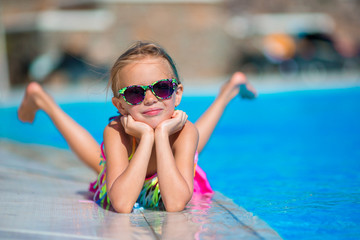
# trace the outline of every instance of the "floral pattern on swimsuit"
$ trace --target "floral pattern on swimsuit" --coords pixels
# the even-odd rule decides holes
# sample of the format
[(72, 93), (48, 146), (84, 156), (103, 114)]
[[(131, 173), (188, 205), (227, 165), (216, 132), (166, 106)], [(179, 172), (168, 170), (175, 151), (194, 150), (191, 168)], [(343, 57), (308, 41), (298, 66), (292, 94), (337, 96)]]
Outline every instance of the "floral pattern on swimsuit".
[[(154, 208), (163, 207), (159, 186), (158, 181), (157, 175), (156, 174), (151, 177), (145, 179), (143, 187), (140, 193), (136, 203), (142, 207), (147, 208)], [(101, 145), (101, 158), (100, 165), (104, 167), (101, 170), (96, 181), (90, 184), (90, 191), (95, 193), (93, 199), (95, 202), (103, 208), (108, 209), (112, 206), (107, 194), (106, 179), (106, 167), (105, 165), (106, 159), (103, 148), (103, 142)], [(133, 137), (133, 147), (132, 152), (128, 159), (131, 160), (135, 151), (136, 143)]]
[[(136, 203), (134, 206), (136, 208), (141, 207), (148, 208), (152, 208), (164, 210), (165, 208), (161, 196), (158, 182), (158, 178), (156, 174), (150, 177), (145, 179), (143, 187), (140, 193)], [(110, 209), (111, 205), (110, 200), (107, 195), (106, 180), (106, 168), (105, 164), (106, 160), (103, 147), (103, 142), (101, 145), (101, 158), (100, 165), (103, 166), (102, 170), (99, 174), (97, 180), (90, 184), (89, 190), (94, 193), (95, 193), (93, 199), (97, 204), (106, 209)], [(211, 187), (204, 171), (197, 165), (198, 159), (198, 153), (196, 152), (194, 160), (194, 194), (213, 194), (213, 191)], [(132, 152), (128, 159), (131, 160), (135, 151), (136, 145), (135, 137), (133, 139), (133, 143)]]

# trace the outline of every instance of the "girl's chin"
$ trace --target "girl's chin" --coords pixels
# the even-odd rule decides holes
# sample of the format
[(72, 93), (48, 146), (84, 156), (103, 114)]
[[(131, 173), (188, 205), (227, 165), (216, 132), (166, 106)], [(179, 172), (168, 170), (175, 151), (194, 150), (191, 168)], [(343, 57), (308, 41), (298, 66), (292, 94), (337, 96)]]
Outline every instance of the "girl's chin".
[(151, 121), (139, 120), (139, 121), (144, 123), (150, 126), (151, 128), (156, 129), (156, 127), (163, 121), (154, 121), (156, 120)]
[(162, 122), (154, 122), (150, 123), (147, 123), (151, 128), (156, 129), (156, 127)]
[(153, 117), (145, 117), (138, 120), (139, 121), (140, 121), (148, 125), (154, 129), (160, 124), (164, 121), (171, 119), (171, 116), (155, 116)]

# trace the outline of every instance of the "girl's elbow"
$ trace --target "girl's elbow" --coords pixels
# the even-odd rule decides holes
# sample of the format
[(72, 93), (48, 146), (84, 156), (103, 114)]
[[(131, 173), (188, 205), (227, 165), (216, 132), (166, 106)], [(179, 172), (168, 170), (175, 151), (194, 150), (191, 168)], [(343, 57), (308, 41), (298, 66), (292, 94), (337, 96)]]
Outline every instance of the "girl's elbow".
[(173, 202), (165, 204), (166, 203), (164, 203), (166, 211), (169, 212), (179, 212), (184, 210), (186, 206), (186, 202), (175, 201)]
[(132, 204), (127, 200), (120, 198), (112, 197), (111, 199), (110, 197), (111, 204), (114, 210), (119, 213), (131, 213), (133, 208), (133, 204)]
[(176, 206), (167, 206), (166, 209), (167, 212), (179, 212), (185, 209), (185, 205), (178, 205)]
[(114, 202), (116, 203), (112, 203), (112, 206), (117, 213), (122, 213), (126, 214), (127, 213), (131, 213), (133, 208), (131, 205), (118, 202)]
[(191, 193), (187, 196), (182, 196), (185, 198), (180, 199), (176, 197), (172, 198), (164, 198), (163, 196), (163, 201), (165, 208), (167, 212), (179, 212), (184, 210), (188, 202), (189, 202), (192, 197), (192, 193)]
[(132, 208), (128, 209), (122, 208), (118, 210), (114, 210), (118, 213), (123, 214), (130, 214), (132, 212)]

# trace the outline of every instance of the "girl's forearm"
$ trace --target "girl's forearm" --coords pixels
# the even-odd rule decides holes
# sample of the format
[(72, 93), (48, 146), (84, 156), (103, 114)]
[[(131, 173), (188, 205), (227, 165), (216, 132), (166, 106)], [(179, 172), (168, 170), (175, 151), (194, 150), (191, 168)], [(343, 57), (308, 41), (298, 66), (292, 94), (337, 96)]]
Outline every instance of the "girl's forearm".
[(151, 154), (154, 142), (154, 138), (150, 136), (144, 136), (140, 141), (136, 151), (133, 156), (129, 164), (125, 170), (118, 176), (111, 186), (109, 190), (109, 197), (111, 201), (112, 205), (117, 212), (126, 213), (130, 213), (138, 197), (143, 186), (145, 177), (146, 177), (147, 169)]
[(155, 143), (157, 159), (157, 171), (161, 195), (166, 209), (168, 211), (180, 211), (184, 209), (187, 202), (191, 199), (192, 193), (188, 184), (177, 167), (174, 156), (172, 150), (170, 146), (169, 139), (168, 135), (163, 133), (155, 133)]

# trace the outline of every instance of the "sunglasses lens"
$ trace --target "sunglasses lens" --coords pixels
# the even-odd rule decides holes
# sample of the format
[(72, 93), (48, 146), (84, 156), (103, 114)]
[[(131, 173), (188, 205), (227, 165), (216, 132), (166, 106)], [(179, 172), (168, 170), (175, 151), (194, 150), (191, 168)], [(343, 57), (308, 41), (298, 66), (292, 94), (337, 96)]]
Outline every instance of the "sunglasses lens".
[(153, 90), (154, 92), (159, 98), (164, 99), (168, 98), (172, 95), (174, 91), (172, 82), (171, 82), (167, 80), (165, 81), (160, 81), (153, 86)]
[(144, 97), (144, 91), (141, 87), (137, 86), (132, 86), (134, 87), (130, 87), (124, 92), (124, 96), (126, 99), (126, 101), (134, 105), (135, 105), (143, 101)]

